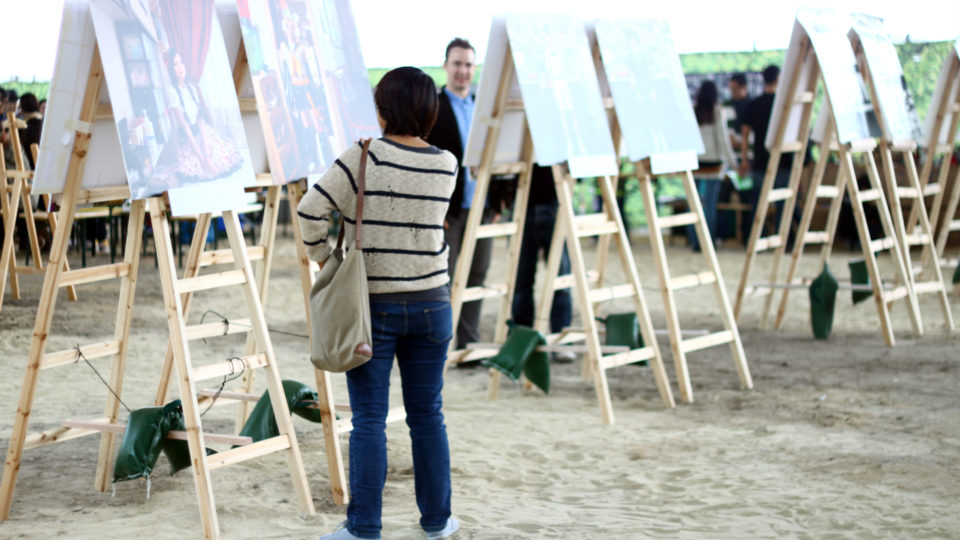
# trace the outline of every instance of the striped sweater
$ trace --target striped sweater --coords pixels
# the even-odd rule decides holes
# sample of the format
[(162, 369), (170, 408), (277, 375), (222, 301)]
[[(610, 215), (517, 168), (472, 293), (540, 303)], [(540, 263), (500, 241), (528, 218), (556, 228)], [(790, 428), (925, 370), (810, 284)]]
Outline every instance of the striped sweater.
[[(444, 219), (455, 183), (458, 168), (456, 159), (451, 153), (432, 146), (422, 148), (410, 147), (382, 138), (371, 141), (366, 169), (362, 244), (370, 294), (409, 292), (428, 290), (447, 284), (449, 280), (447, 271), (448, 247), (444, 240)], [(355, 235), (356, 201), (356, 179), (362, 147), (359, 143), (347, 149), (334, 164), (307, 192), (297, 208), (308, 258), (321, 262), (327, 259), (336, 245), (336, 236), (327, 237), (333, 210), (341, 210), (346, 224), (344, 246), (353, 246)]]

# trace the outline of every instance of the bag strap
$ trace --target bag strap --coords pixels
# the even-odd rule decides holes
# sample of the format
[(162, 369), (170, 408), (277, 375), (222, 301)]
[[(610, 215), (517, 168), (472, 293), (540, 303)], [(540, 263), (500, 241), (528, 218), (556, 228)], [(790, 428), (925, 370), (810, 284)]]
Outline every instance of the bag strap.
[[(357, 179), (356, 216), (355, 236), (357, 250), (362, 249), (362, 221), (364, 201), (366, 163), (370, 145), (372, 138), (362, 139), (362, 151), (358, 170)], [(341, 250), (344, 238), (345, 221), (341, 210), (340, 229), (336, 249)]]

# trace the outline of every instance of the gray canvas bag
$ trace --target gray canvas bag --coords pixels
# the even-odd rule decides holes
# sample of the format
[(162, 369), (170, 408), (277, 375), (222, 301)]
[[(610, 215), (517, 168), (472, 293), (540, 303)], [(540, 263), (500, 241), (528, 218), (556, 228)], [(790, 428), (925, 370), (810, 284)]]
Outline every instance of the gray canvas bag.
[(317, 369), (334, 372), (343, 372), (363, 364), (372, 358), (372, 341), (367, 277), (361, 244), (362, 236), (363, 197), (365, 186), (365, 171), (370, 139), (365, 139), (363, 145), (357, 179), (356, 216), (356, 237), (355, 248), (349, 250), (344, 257), (343, 243), (345, 224), (342, 218), (336, 247), (321, 269), (311, 290), (309, 302), (310, 306), (312, 341), (311, 361)]

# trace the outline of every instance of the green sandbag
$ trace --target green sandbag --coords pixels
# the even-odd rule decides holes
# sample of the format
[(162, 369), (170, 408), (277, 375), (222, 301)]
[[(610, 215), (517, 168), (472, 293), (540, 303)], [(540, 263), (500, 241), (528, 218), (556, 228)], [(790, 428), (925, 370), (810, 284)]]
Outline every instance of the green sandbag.
[(958, 262), (958, 264), (953, 275), (952, 280), (952, 284), (956, 284), (960, 283), (960, 262)]
[[(849, 261), (851, 284), (856, 285), (870, 285), (870, 279), (865, 260), (863, 259)], [(852, 303), (857, 304), (871, 297), (873, 294), (872, 290), (867, 291), (861, 290), (851, 290)]]
[(830, 271), (828, 265), (824, 264), (823, 270), (819, 276), (813, 280), (809, 288), (812, 327), (815, 338), (824, 340), (828, 338), (831, 333), (838, 285), (837, 281)]
[(530, 382), (542, 390), (545, 394), (549, 394), (550, 380), (550, 366), (549, 353), (535, 351), (529, 355), (523, 365), (523, 373)]
[(496, 355), (483, 361), (484, 365), (495, 368), (505, 374), (513, 381), (517, 381), (528, 359), (534, 352), (537, 347), (546, 344), (546, 340), (540, 332), (526, 326), (514, 325), (508, 337)]
[[(264, 440), (279, 435), (279, 431), (273, 412), (269, 391), (265, 391), (252, 411), (239, 435), (252, 437), (253, 442)], [(301, 382), (290, 380), (283, 380), (282, 383), (288, 406), (292, 412), (312, 422), (319, 423), (321, 419), (320, 411), (308, 407), (318, 402), (318, 393)]]
[[(631, 349), (635, 349), (644, 347), (644, 341), (640, 329), (639, 323), (635, 312), (629, 312), (625, 313), (608, 315), (606, 319), (597, 319), (605, 323), (606, 330), (605, 345), (610, 346), (626, 346)], [(646, 359), (635, 364), (637, 365), (647, 365)]]
[[(183, 418), (180, 401), (176, 400), (162, 407), (150, 407), (131, 411), (120, 445), (114, 467), (114, 482), (150, 476), (162, 449), (165, 445), (167, 434), (173, 429), (183, 429)], [(189, 466), (189, 453), (187, 450), (186, 460)]]
[(628, 312), (626, 313), (608, 315), (605, 321), (606, 331), (605, 345), (610, 346), (626, 346), (633, 350), (644, 346), (644, 342), (641, 334), (636, 312)]
[[(162, 450), (170, 465), (170, 474), (172, 475), (181, 470), (191, 466), (191, 461), (188, 442), (184, 440), (180, 440), (165, 438), (161, 442)], [(171, 431), (175, 431), (179, 430), (186, 431), (184, 419), (180, 400), (176, 400), (167, 405), (167, 407), (175, 406), (176, 410), (176, 414), (172, 413)], [(208, 448), (206, 452), (208, 456), (216, 452)]]

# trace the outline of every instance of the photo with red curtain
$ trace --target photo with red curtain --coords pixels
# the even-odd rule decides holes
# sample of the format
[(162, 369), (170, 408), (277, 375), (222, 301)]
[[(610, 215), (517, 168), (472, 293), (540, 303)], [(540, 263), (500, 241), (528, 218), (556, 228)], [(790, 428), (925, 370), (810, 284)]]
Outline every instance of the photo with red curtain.
[(228, 95), (227, 102), (235, 98), (230, 69), (224, 57), (223, 64), (216, 63), (206, 81), (202, 81), (207, 64), (216, 16), (214, 0), (155, 0), (157, 14), (167, 48), (165, 61), (170, 78), (170, 85), (166, 90), (168, 115), (177, 136), (176, 153), (169, 154), (166, 163), (173, 168), (173, 174), (180, 186), (230, 177), (243, 168), (244, 160), (238, 149), (238, 141), (232, 139), (227, 119), (217, 112), (224, 112), (218, 105)]
[(180, 52), (187, 70), (187, 78), (198, 83), (203, 72), (211, 35), (212, 20), (215, 15), (215, 6), (213, 0), (157, 0), (161, 22), (166, 33), (168, 44)]

